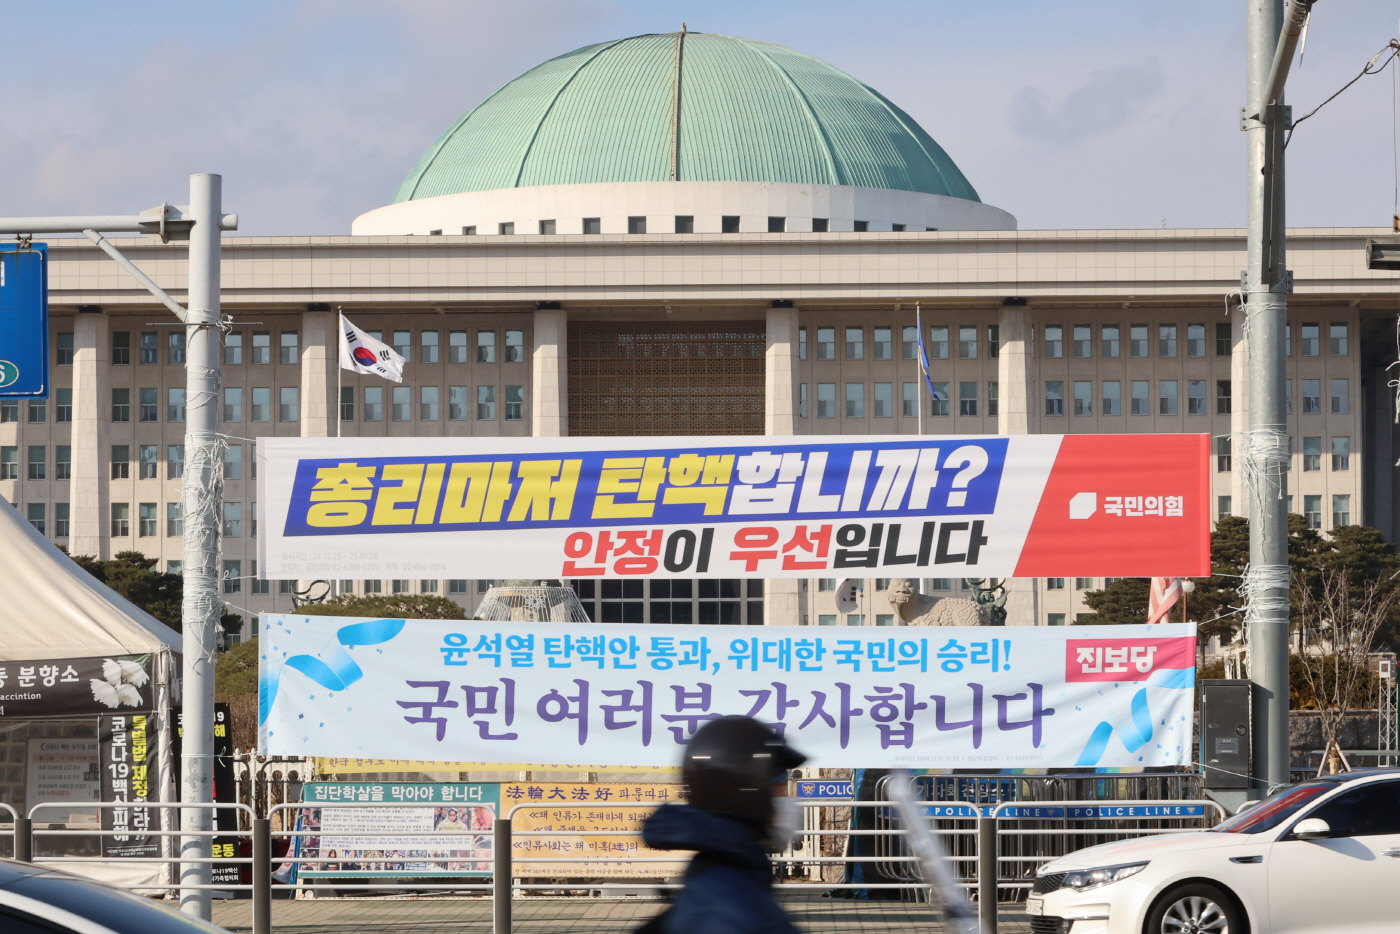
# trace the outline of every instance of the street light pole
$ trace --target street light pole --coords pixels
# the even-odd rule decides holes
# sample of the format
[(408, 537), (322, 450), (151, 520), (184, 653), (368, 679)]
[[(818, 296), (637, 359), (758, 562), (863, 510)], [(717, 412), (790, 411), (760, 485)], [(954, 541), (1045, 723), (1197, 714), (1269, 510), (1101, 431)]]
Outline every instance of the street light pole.
[[(221, 175), (191, 175), (190, 212), (195, 222), (190, 232), (186, 325), (186, 465), (183, 480), (184, 533), (183, 538), (183, 731), (181, 765), (181, 803), (213, 802), (214, 669), (217, 649), (216, 636), (223, 605), (219, 593), (224, 438), (218, 433), (221, 372), (220, 247)], [(211, 864), (199, 861), (181, 863), (181, 911), (209, 920), (211, 893), (206, 887), (212, 880)], [(200, 808), (181, 808), (181, 831), (199, 835), (182, 837), (181, 855), (186, 860), (206, 860), (211, 854), (212, 811)]]
[(1314, 0), (1290, 0), (1285, 12), (1282, 0), (1246, 0), (1247, 66), (1247, 105), (1243, 113), (1247, 142), (1247, 187), (1248, 207), (1245, 333), (1248, 362), (1248, 433), (1243, 446), (1245, 483), (1249, 494), (1250, 564), (1243, 585), (1246, 601), (1245, 623), (1249, 633), (1249, 675), (1253, 685), (1253, 780), (1258, 795), (1289, 783), (1289, 581), (1286, 482), (1289, 451), (1285, 409), (1285, 353), (1287, 297), (1291, 284), (1285, 265), (1284, 135), (1289, 121), (1282, 94), (1297, 40)]

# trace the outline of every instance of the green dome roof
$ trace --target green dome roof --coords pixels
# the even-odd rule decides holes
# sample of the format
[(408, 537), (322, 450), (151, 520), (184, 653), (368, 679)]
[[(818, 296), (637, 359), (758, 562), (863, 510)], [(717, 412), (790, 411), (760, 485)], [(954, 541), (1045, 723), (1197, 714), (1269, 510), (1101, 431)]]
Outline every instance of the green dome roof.
[(946, 153), (912, 118), (871, 88), (822, 61), (778, 45), (722, 35), (683, 32), (645, 35), (589, 46), (545, 62), (501, 88), (456, 122), (425, 154), (399, 188), (394, 203), (457, 193), (542, 185), (653, 181), (729, 181), (840, 185), (913, 191), (980, 201), (974, 189)]

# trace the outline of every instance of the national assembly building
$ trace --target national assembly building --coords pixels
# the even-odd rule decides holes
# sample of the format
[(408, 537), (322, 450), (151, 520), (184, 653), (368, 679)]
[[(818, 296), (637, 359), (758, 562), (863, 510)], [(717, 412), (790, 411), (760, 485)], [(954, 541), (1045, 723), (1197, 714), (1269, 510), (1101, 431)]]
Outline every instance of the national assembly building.
[[(777, 44), (687, 31), (619, 39), (563, 54), (506, 83), (433, 141), (386, 205), (359, 216), (344, 235), (223, 238), (222, 310), (233, 319), (223, 347), (222, 429), (228, 438), (223, 526), (224, 598), (233, 612), (290, 612), (298, 582), (263, 579), (258, 568), (257, 438), (283, 436), (406, 437), (1108, 433), (1210, 433), (1214, 517), (1248, 513), (1232, 442), (1247, 429), (1244, 353), (1237, 291), (1246, 262), (1244, 230), (1019, 230), (1012, 212), (982, 203), (968, 174), (898, 104), (828, 64)], [(0, 402), (0, 492), (44, 535), (78, 556), (137, 551), (179, 570), (185, 402), (184, 332), (140, 285), (89, 241), (50, 242), (51, 392), (47, 400)], [(1366, 269), (1366, 229), (1300, 229), (1289, 232), (1288, 427), (1291, 436), (1290, 509), (1324, 534), (1339, 524), (1371, 524), (1392, 540), (1397, 532), (1395, 401), (1386, 367), (1396, 359), (1396, 276)], [(894, 626), (886, 579), (866, 580), (858, 602), (837, 605), (837, 580), (587, 580), (573, 586), (595, 622)], [(1087, 610), (1082, 597), (1104, 578), (1010, 580), (1010, 625), (1065, 625)], [(408, 360), (402, 384), (339, 370), (340, 313)], [(492, 581), (468, 579), (333, 580), (335, 593), (443, 595), (473, 611)], [(150, 239), (113, 241), (165, 290), (184, 298), (187, 245)], [(967, 596), (965, 581), (933, 578), (918, 583), (930, 597)], [(918, 368), (919, 324), (930, 361), (931, 388)]]

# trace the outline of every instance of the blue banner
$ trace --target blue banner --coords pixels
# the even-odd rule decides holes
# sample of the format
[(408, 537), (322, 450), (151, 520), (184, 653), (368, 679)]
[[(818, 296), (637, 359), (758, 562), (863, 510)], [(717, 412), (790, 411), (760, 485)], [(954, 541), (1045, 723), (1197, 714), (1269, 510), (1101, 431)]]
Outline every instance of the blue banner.
[(0, 244), (0, 397), (19, 397), (42, 398), (48, 396), (48, 309), (46, 244), (31, 244), (22, 250), (20, 243)]

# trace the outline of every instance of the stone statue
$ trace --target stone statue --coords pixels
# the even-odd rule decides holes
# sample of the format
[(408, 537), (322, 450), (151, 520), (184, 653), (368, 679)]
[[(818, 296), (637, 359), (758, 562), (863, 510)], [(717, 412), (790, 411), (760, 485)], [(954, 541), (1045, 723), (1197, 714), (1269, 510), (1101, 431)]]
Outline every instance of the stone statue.
[(1007, 617), (1005, 606), (1008, 596), (1004, 582), (995, 583), (987, 587), (982, 587), (983, 579), (968, 579), (967, 582), (971, 588), (974, 601), (979, 604), (992, 626), (1005, 626)]
[(920, 593), (915, 581), (911, 579), (892, 579), (889, 586), (888, 601), (906, 626), (988, 626), (988, 619), (979, 603), (967, 599), (953, 598), (936, 599)]

